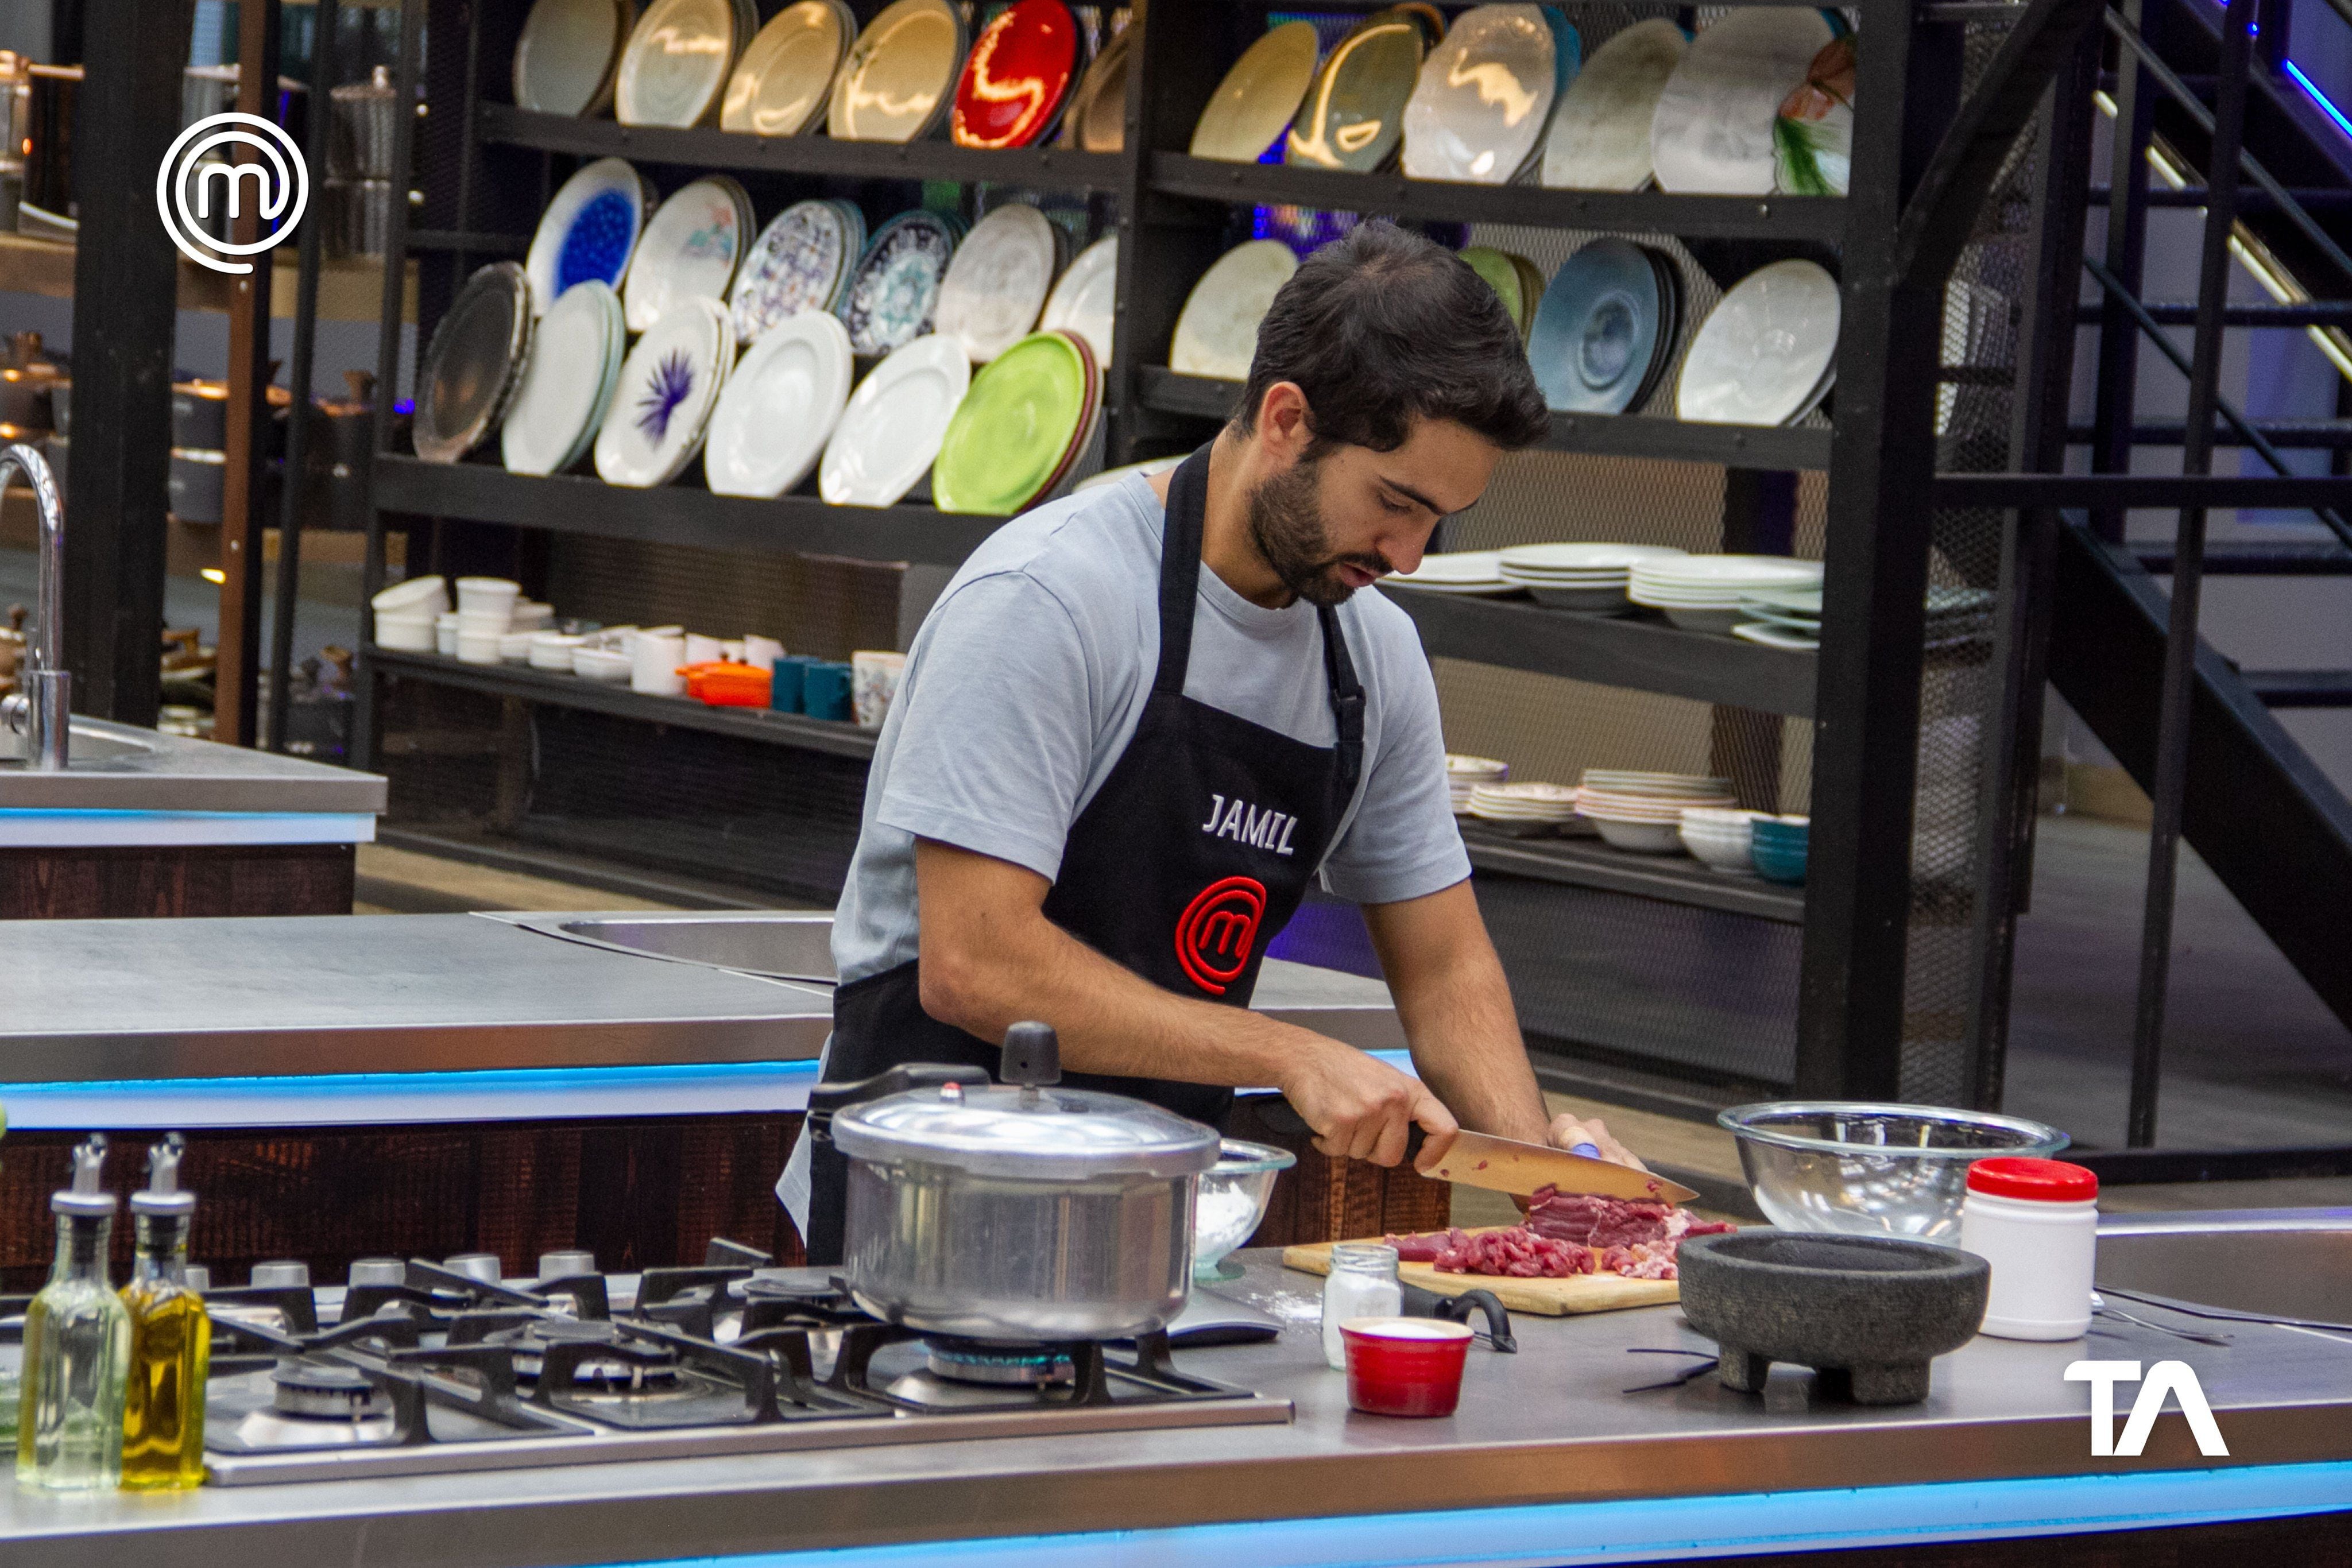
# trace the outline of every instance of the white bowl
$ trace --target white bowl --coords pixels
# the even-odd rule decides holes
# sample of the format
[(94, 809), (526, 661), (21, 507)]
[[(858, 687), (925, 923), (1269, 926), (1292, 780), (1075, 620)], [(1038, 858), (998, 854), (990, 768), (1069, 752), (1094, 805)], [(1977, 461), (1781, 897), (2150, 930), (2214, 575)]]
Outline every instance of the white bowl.
[(574, 654), (583, 639), (577, 635), (551, 632), (534, 632), (529, 656), (530, 668), (554, 672), (569, 672), (572, 669)]
[(514, 580), (483, 577), (458, 578), (456, 585), (458, 609), (462, 612), (495, 613), (503, 618), (509, 616), (520, 596), (520, 586)]
[(1670, 622), (1678, 628), (1695, 632), (1716, 633), (1727, 633), (1736, 626), (1751, 619), (1746, 612), (1738, 610), (1707, 610), (1668, 608), (1665, 612)]
[(483, 633), (460, 631), (455, 639), (455, 655), (461, 662), (472, 664), (497, 664), (500, 659), (499, 646), (500, 635), (497, 633)]
[(542, 602), (518, 600), (512, 607), (509, 618), (509, 629), (515, 631), (531, 631), (544, 629), (551, 622), (553, 616), (552, 606)]
[(382, 590), (371, 601), (372, 607), (380, 613), (421, 614), (427, 620), (447, 608), (446, 580), (436, 574), (406, 580)]
[(379, 612), (375, 619), (375, 640), (378, 646), (389, 650), (428, 653), (435, 651), (436, 645), (434, 622), (429, 615), (407, 616), (391, 615)]
[(455, 656), (457, 652), (457, 624), (456, 612), (445, 612), (436, 617), (434, 629), (436, 651), (444, 657)]
[(1605, 841), (1619, 849), (1649, 853), (1669, 854), (1680, 852), (1682, 849), (1678, 824), (1617, 821), (1586, 813), (1591, 821)]
[(535, 632), (529, 630), (513, 630), (499, 638), (499, 651), (502, 663), (521, 664), (528, 663)]
[(462, 609), (457, 612), (457, 629), (460, 635), (485, 635), (499, 638), (512, 629), (509, 616), (504, 612), (467, 610)]
[(1732, 874), (1754, 875), (1751, 846), (1748, 835), (1711, 832), (1686, 824), (1678, 831), (1681, 843), (1692, 855), (1713, 870)]
[(612, 684), (627, 683), (631, 678), (633, 661), (628, 653), (609, 649), (583, 646), (572, 651), (572, 664), (574, 673), (592, 681)]

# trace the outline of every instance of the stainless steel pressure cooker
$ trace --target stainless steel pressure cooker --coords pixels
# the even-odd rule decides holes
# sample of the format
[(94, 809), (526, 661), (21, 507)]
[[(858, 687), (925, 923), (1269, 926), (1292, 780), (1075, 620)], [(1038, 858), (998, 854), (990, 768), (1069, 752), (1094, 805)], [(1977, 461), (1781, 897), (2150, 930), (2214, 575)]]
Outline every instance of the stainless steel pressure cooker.
[(1198, 1176), (1218, 1161), (1217, 1132), (1142, 1101), (1110, 1093), (1059, 1089), (1058, 1040), (1050, 1026), (1022, 1022), (1008, 1032), (998, 1086), (975, 1069), (916, 1066), (812, 1094), (811, 1133), (830, 1138), (848, 1161), (843, 1279), (861, 1307), (881, 1318), (927, 1333), (985, 1341), (1034, 1343), (1126, 1338), (1161, 1328), (1184, 1306), (1190, 1284), (1193, 1196)]

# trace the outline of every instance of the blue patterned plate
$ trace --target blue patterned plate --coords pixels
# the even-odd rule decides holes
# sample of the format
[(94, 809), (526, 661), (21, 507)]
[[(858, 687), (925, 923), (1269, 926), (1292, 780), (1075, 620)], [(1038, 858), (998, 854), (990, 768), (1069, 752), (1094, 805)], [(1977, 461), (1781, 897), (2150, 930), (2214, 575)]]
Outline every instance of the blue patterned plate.
[(650, 193), (634, 168), (625, 160), (606, 157), (583, 167), (559, 188), (538, 225), (525, 261), (533, 315), (542, 315), (572, 284), (593, 279), (619, 290), (626, 274), (644, 221)]
[(1622, 239), (1605, 238), (1587, 244), (1564, 263), (1545, 291), (1529, 336), (1528, 359), (1549, 407), (1556, 410), (1614, 414), (1628, 411), (1648, 378), (1656, 352), (1662, 317), (1659, 277), (1643, 248)]
[(843, 276), (856, 255), (856, 242), (838, 203), (813, 198), (794, 204), (772, 220), (746, 251), (730, 292), (730, 309), (737, 340), (748, 343), (794, 314), (829, 309)]
[(725, 307), (705, 297), (689, 297), (638, 340), (623, 366), (619, 384), (593, 446), (598, 476), (614, 485), (646, 488), (668, 483), (701, 447), (710, 413), (733, 361), (732, 321)]
[(894, 217), (877, 231), (844, 290), (838, 308), (856, 355), (883, 356), (932, 330), (941, 279), (962, 233), (957, 219), (919, 209)]

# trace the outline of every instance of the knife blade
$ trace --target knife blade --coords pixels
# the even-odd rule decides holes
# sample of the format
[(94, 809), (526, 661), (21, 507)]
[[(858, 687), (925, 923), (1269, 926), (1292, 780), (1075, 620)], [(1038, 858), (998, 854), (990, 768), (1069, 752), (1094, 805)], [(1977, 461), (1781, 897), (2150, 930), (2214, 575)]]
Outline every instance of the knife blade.
[(1684, 1204), (1698, 1197), (1697, 1192), (1658, 1176), (1612, 1162), (1554, 1148), (1464, 1130), (1459, 1134), (1443, 1159), (1423, 1174), (1456, 1184), (1524, 1196), (1548, 1186), (1561, 1193), (1595, 1196), (1629, 1200)]

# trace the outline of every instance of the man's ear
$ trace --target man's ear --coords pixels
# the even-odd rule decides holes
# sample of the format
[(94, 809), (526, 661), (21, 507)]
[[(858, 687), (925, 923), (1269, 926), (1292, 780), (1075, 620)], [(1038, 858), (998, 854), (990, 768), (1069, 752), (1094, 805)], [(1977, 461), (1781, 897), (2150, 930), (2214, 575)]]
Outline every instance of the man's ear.
[(1302, 459), (1314, 439), (1310, 413), (1303, 390), (1293, 382), (1277, 382), (1267, 389), (1257, 412), (1257, 435), (1267, 453), (1287, 464)]

